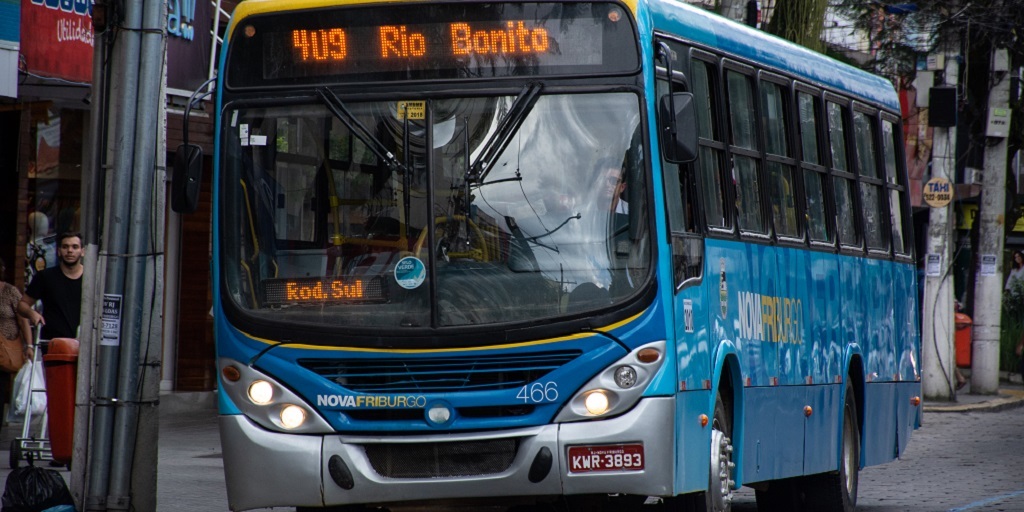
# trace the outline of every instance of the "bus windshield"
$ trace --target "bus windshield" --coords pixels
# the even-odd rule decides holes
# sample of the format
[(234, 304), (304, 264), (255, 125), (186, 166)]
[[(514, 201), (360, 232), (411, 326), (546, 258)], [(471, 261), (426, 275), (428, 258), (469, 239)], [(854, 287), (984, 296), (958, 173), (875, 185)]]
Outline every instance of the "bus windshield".
[(225, 112), (221, 223), (224, 284), (234, 308), (268, 319), (312, 326), (344, 326), (354, 329), (389, 326), (408, 333), (408, 329), (529, 322), (591, 312), (617, 304), (637, 292), (649, 277), (651, 263), (649, 225), (638, 95), (628, 92), (535, 95), (528, 102), (518, 95), (341, 103), (342, 114), (324, 97), (299, 104), (230, 106)]

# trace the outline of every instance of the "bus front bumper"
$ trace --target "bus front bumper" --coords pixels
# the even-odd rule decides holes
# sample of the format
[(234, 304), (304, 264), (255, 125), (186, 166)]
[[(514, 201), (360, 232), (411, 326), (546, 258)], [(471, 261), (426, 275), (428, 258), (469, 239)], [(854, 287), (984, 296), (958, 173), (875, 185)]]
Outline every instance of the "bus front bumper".
[[(373, 503), (437, 499), (618, 493), (663, 496), (673, 494), (675, 446), (673, 430), (675, 407), (672, 397), (643, 398), (629, 413), (605, 420), (556, 424), (507, 431), (409, 436), (292, 435), (265, 430), (242, 415), (223, 415), (219, 419), (229, 504), (232, 511), (275, 506), (325, 506), (355, 503)], [(376, 470), (367, 454), (366, 446), (436, 443), (485, 442), (515, 439), (516, 449), (510, 465), (505, 469), (488, 474), (467, 476), (395, 478), (383, 476)], [(643, 470), (570, 472), (569, 446), (643, 445)], [(546, 453), (550, 455), (550, 468), (545, 471)]]

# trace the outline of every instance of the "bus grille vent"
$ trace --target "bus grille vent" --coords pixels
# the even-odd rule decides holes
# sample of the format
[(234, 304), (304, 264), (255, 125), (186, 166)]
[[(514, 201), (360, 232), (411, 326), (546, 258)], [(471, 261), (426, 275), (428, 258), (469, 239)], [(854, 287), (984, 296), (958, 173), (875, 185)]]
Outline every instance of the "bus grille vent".
[(479, 441), (435, 443), (399, 444), (374, 444), (364, 445), (369, 461), (376, 472), (384, 478), (436, 478), (486, 475), (500, 473), (507, 470), (515, 459), (519, 446), (519, 439), (499, 439)]
[(570, 362), (582, 353), (577, 350), (530, 353), (463, 357), (372, 359), (355, 359), (344, 361), (321, 359), (304, 359), (299, 361), (300, 365), (351, 390), (362, 393), (390, 393), (468, 391), (493, 391), (520, 387), (538, 379)]

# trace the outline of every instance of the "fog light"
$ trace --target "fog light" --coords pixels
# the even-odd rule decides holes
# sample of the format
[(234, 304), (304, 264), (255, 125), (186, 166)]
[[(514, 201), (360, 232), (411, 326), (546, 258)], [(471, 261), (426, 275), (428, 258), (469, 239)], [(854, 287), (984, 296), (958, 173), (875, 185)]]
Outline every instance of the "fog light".
[(248, 394), (249, 398), (254, 404), (261, 405), (265, 405), (270, 403), (273, 397), (273, 388), (269, 382), (262, 380), (256, 380), (248, 387)]
[(632, 366), (619, 366), (614, 373), (614, 379), (616, 383), (620, 388), (627, 389), (633, 387), (637, 382), (637, 372)]
[(430, 408), (427, 412), (427, 417), (430, 422), (440, 425), (448, 422), (451, 418), (451, 410), (447, 407), (439, 405)]
[(283, 408), (280, 415), (282, 426), (288, 429), (294, 429), (299, 427), (304, 423), (306, 415), (302, 408), (298, 406), (289, 404)]
[(604, 390), (597, 390), (588, 394), (585, 400), (585, 407), (589, 413), (595, 416), (600, 416), (607, 412), (609, 407), (609, 401)]

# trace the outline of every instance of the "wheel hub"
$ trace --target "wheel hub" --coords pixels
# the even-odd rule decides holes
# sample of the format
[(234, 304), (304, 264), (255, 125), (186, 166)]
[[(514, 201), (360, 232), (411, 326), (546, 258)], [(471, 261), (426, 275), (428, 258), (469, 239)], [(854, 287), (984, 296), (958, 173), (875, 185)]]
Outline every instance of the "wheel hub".
[(720, 430), (712, 429), (711, 454), (709, 495), (713, 511), (726, 511), (730, 509), (733, 498), (733, 489), (735, 482), (732, 477), (735, 465), (731, 460), (733, 449), (730, 439)]

